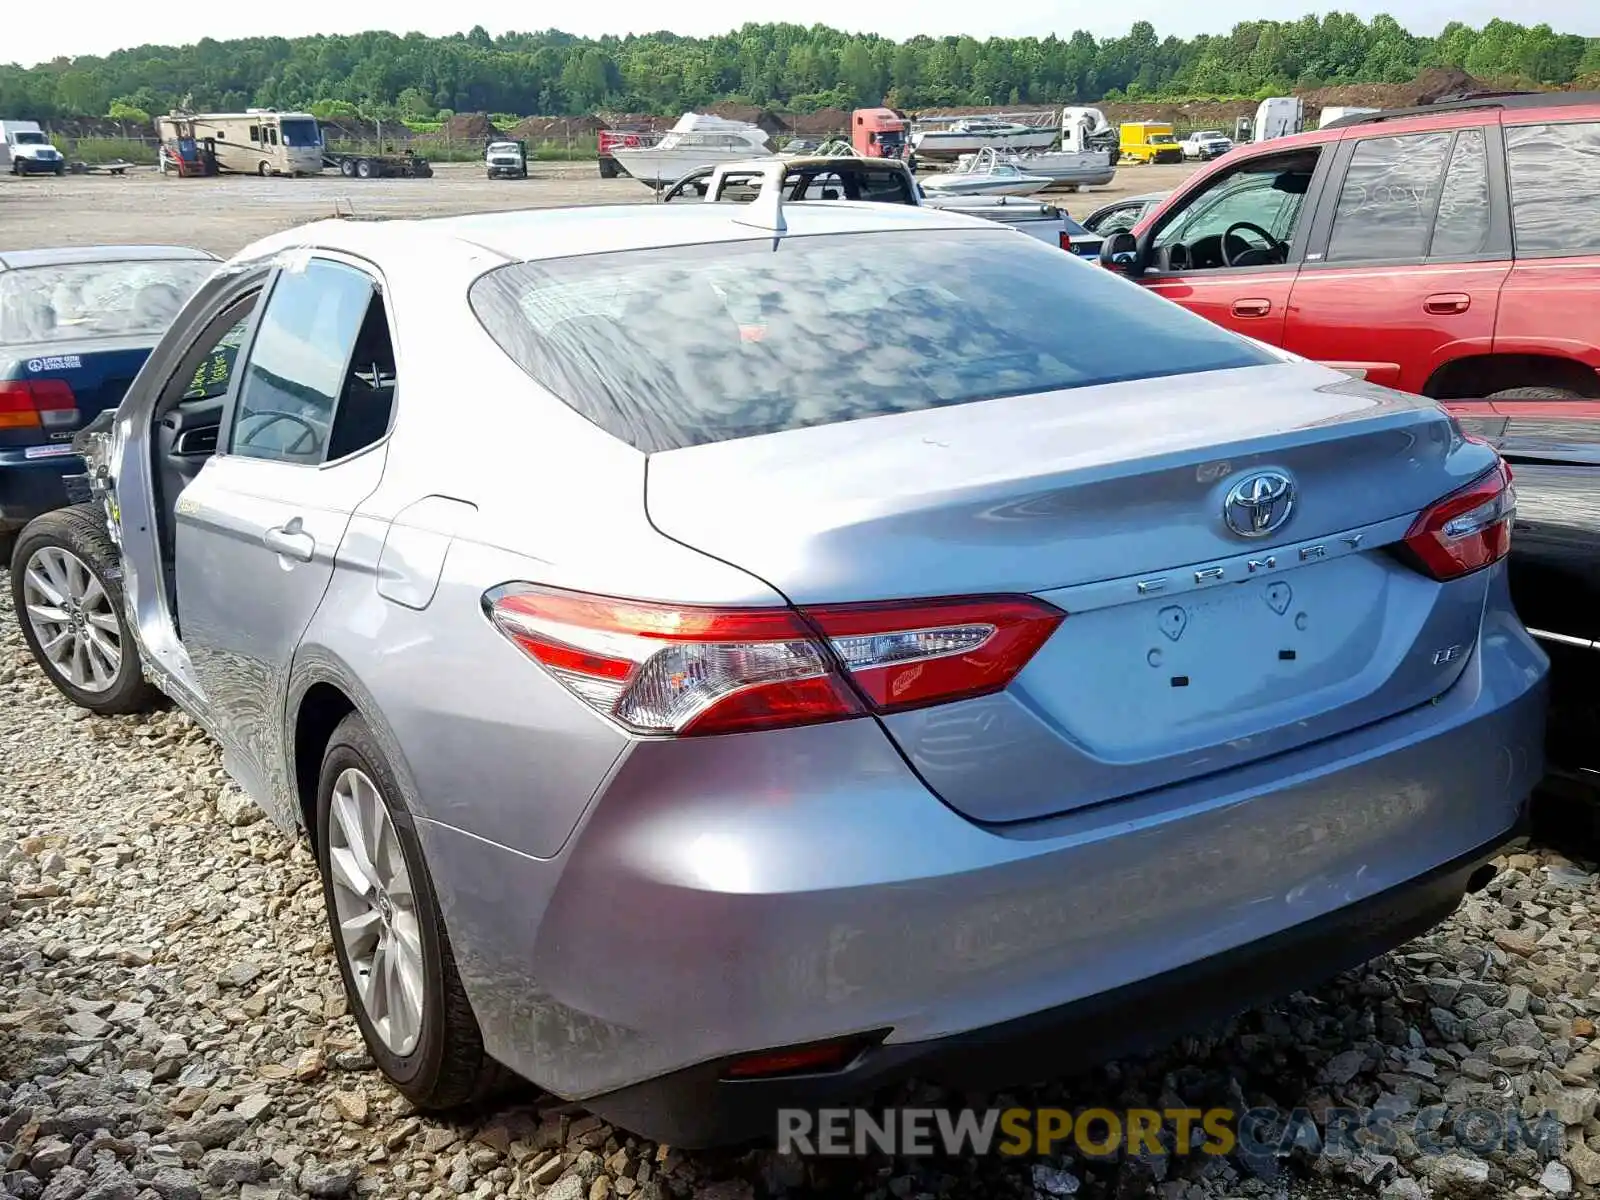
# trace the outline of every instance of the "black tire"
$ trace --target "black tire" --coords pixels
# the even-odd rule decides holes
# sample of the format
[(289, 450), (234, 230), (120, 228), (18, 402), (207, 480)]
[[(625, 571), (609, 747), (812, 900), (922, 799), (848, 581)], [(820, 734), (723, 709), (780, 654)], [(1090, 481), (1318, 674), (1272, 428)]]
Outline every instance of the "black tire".
[(270, 164), (264, 160), (258, 163), (258, 176), (262, 178), (267, 178), (270, 173)]
[[(10, 582), (17, 620), (31, 653), (50, 682), (76, 705), (97, 714), (108, 715), (144, 712), (161, 706), (161, 695), (145, 680), (138, 649), (127, 621), (119, 556), (95, 505), (85, 504), (63, 508), (38, 517), (20, 532), (13, 552)], [(86, 566), (105, 593), (117, 622), (122, 655), (120, 669), (110, 689), (90, 692), (73, 684), (45, 656), (32, 623), (26, 616), (24, 592), (25, 566), (37, 551), (52, 546), (68, 551)]]
[(355, 164), (353, 160), (346, 158), (339, 161), (339, 169), (341, 174), (346, 177), (354, 177), (356, 170)]
[(355, 172), (357, 176), (362, 179), (370, 179), (376, 174), (373, 163), (370, 160), (362, 159), (355, 164)]
[(65, 163), (58, 163), (54, 168), (54, 174), (58, 177), (64, 176), (65, 172)]
[(1524, 400), (1537, 400), (1541, 399), (1560, 400), (1582, 400), (1586, 398), (1583, 394), (1577, 391), (1559, 387), (1528, 386), (1505, 389), (1490, 394), (1487, 399)]
[[(503, 1078), (502, 1068), (485, 1053), (479, 1028), (460, 980), (419, 841), (399, 796), (401, 791), (379, 745), (360, 715), (352, 712), (337, 726), (326, 747), (317, 791), (316, 848), (331, 936), (342, 982), (371, 1057), (388, 1080), (420, 1110), (443, 1110), (478, 1102), (495, 1089)], [(356, 766), (376, 785), (393, 822), (411, 881), (422, 942), (425, 991), (420, 1033), (415, 1048), (403, 1057), (392, 1054), (374, 1030), (361, 1002), (337, 923), (331, 868), (329, 863), (331, 795), (341, 771)]]
[(620, 170), (615, 160), (607, 157), (603, 157), (598, 160), (599, 176), (604, 179), (613, 179), (619, 176)]

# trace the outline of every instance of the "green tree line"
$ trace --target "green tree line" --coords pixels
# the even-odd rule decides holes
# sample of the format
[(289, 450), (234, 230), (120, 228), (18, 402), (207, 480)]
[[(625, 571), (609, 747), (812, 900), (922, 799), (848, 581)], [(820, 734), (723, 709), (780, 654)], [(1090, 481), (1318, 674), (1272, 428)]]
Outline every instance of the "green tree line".
[(902, 42), (815, 25), (751, 24), (722, 36), (692, 39), (667, 33), (586, 39), (555, 31), (490, 36), (482, 27), (447, 37), (371, 32), (354, 35), (200, 41), (183, 47), (147, 45), (97, 57), (64, 58), (32, 67), (0, 66), (0, 114), (9, 117), (119, 116), (126, 120), (164, 111), (185, 99), (199, 109), (232, 110), (255, 106), (424, 120), (452, 111), (558, 115), (609, 109), (674, 113), (724, 100), (797, 110), (886, 103), (903, 108), (964, 104), (1055, 103), (1194, 95), (1265, 95), (1332, 84), (1406, 82), (1429, 66), (1461, 67), (1475, 75), (1560, 85), (1600, 70), (1600, 40), (1495, 19), (1479, 30), (1453, 22), (1436, 37), (1414, 36), (1385, 14), (1368, 21), (1338, 12), (1286, 21), (1241, 22), (1228, 34), (1162, 38), (1143, 20), (1122, 37), (1098, 38), (1084, 31), (1038, 38), (914, 37)]

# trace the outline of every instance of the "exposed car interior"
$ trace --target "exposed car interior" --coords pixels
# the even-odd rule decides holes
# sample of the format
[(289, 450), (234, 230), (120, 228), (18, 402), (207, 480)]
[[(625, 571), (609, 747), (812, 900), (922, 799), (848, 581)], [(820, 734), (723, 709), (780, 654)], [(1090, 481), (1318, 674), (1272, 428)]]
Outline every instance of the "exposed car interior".
[[(784, 202), (843, 200), (911, 204), (915, 202), (910, 192), (906, 171), (896, 168), (865, 168), (852, 164), (846, 169), (819, 163), (791, 168), (784, 178)], [(727, 172), (720, 197), (723, 201), (751, 203), (761, 191), (760, 173)], [(663, 202), (705, 198), (713, 173), (713, 169), (705, 169), (681, 180), (663, 195)]]
[(1166, 215), (1154, 234), (1152, 267), (1162, 273), (1235, 267), (1280, 265), (1287, 261), (1319, 153), (1315, 148), (1255, 159), (1219, 176), (1187, 202)]

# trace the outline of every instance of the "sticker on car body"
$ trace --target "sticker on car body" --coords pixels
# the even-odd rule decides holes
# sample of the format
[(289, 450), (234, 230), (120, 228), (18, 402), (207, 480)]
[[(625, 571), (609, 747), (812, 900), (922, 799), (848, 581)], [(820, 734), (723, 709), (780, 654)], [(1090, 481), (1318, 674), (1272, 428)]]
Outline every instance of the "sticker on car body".
[(42, 357), (28, 360), (26, 365), (29, 373), (37, 373), (47, 371), (79, 369), (82, 365), (81, 356), (75, 354), (67, 355)]

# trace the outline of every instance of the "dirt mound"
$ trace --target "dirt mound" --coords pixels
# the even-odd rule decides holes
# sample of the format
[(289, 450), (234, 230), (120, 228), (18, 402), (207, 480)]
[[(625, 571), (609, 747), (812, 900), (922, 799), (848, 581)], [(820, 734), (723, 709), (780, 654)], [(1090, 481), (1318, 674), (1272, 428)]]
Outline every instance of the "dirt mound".
[(529, 116), (524, 118), (507, 131), (510, 138), (532, 141), (556, 141), (593, 136), (605, 123), (591, 114), (568, 117)]
[(599, 128), (633, 132), (663, 132), (672, 127), (677, 117), (652, 114), (603, 111), (597, 114)]
[(453, 141), (482, 141), (495, 136), (499, 136), (500, 132), (493, 124), (486, 113), (480, 112), (454, 114), (441, 128), (438, 136), (443, 139)]
[(1108, 103), (1100, 106), (1110, 123), (1150, 121), (1171, 123), (1179, 133), (1202, 129), (1215, 129), (1232, 135), (1236, 118), (1254, 115), (1257, 105), (1254, 100), (1230, 101), (1151, 102), (1143, 103)]
[(850, 113), (838, 108), (827, 107), (805, 114), (786, 114), (785, 119), (792, 133), (799, 137), (824, 138), (839, 135), (848, 137), (850, 126)]

